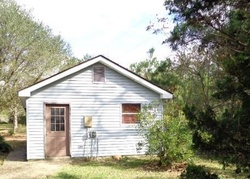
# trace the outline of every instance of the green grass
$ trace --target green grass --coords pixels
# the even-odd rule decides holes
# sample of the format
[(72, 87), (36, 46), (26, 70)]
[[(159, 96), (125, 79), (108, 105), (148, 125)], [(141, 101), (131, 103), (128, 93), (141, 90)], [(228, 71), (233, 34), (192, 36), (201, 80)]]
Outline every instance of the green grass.
[[(0, 135), (6, 136), (7, 135), (12, 135), (14, 134), (13, 129), (13, 124), (11, 123), (3, 123), (5, 124), (0, 124)], [(26, 132), (26, 126), (22, 124), (18, 124), (18, 127), (16, 133), (19, 134), (25, 134)]]
[(4, 124), (0, 124), (0, 134), (6, 134), (10, 131), (9, 130), (13, 129), (13, 124), (11, 124), (7, 123), (7, 125), (5, 122)]
[(133, 179), (137, 178), (138, 179), (158, 179), (173, 178), (177, 178), (179, 172), (169, 172), (162, 170), (156, 169), (155, 167), (151, 168), (149, 164), (154, 163), (154, 159), (147, 157), (126, 157), (119, 161), (114, 160), (110, 158), (100, 159), (93, 161), (88, 161), (81, 159), (74, 159), (72, 163), (63, 167), (61, 171), (54, 176), (50, 176), (50, 179), (82, 179), (80, 178), (89, 179)]
[[(74, 158), (71, 163), (65, 166), (55, 175), (48, 177), (51, 179), (82, 179), (80, 178), (89, 179), (129, 179), (153, 179), (178, 178), (181, 172), (179, 171), (170, 171), (169, 169), (157, 167), (157, 157), (142, 156), (144, 157), (125, 157), (118, 161), (110, 158), (100, 158), (96, 160), (88, 160), (80, 158)], [(235, 166), (228, 166), (224, 171), (222, 164), (219, 164), (216, 160), (212, 160), (208, 158), (195, 157), (193, 160), (194, 164), (199, 165), (203, 165), (209, 170), (213, 173), (218, 174), (220, 178), (224, 179), (225, 178), (237, 178), (241, 179), (246, 178), (250, 175), (250, 173), (243, 173), (235, 174)], [(0, 135), (1, 131), (5, 131), (5, 133), (8, 137), (6, 141), (11, 145), (14, 149), (25, 144), (26, 141), (22, 140), (18, 140), (19, 135), (25, 135), (25, 126), (20, 126), (19, 130), (22, 134), (18, 133), (12, 136), (8, 136), (8, 130), (12, 129), (13, 124), (0, 124)], [(0, 167), (6, 157), (6, 154), (0, 156)]]
[[(165, 168), (161, 168), (157, 167), (157, 163), (156, 158), (148, 157), (126, 157), (119, 161), (116, 161), (110, 158), (106, 158), (102, 159), (87, 161), (83, 159), (73, 159), (71, 163), (65, 166), (55, 175), (48, 178), (52, 179), (99, 179), (153, 179), (174, 178), (178, 178), (181, 172), (179, 171), (172, 171)], [(245, 173), (235, 174), (235, 167), (231, 166), (227, 167), (224, 171), (222, 168), (222, 165), (217, 162), (213, 160), (203, 159), (197, 157), (192, 160), (197, 165), (203, 165), (209, 170), (213, 173), (218, 174), (220, 178), (237, 178), (242, 179), (247, 177), (250, 173)]]
[(242, 172), (238, 174), (235, 173), (235, 166), (231, 165), (230, 165), (223, 170), (223, 165), (214, 160), (208, 159), (202, 159), (197, 157), (194, 159), (194, 163), (197, 165), (203, 165), (209, 170), (213, 173), (214, 173), (218, 174), (220, 178), (231, 178), (244, 179), (248, 178), (249, 175), (250, 177), (250, 173), (249, 172), (247, 173)]

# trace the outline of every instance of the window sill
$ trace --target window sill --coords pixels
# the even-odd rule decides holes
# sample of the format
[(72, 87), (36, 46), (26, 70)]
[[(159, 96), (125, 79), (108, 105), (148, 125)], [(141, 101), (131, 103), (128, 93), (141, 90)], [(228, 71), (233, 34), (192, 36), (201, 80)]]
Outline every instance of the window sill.
[(121, 127), (126, 128), (133, 128), (138, 126), (139, 124), (140, 123), (128, 124), (123, 124), (122, 122)]

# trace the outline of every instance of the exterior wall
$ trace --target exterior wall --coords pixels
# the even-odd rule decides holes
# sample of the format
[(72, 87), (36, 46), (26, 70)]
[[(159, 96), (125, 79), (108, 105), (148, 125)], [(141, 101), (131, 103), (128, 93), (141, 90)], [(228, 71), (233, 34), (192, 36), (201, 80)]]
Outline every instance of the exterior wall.
[[(45, 103), (51, 103), (70, 104), (70, 149), (71, 157), (96, 156), (123, 155), (134, 155), (138, 154), (136, 146), (139, 141), (143, 140), (141, 136), (139, 136), (136, 129), (136, 125), (130, 124), (122, 124), (121, 113), (121, 103), (137, 103), (146, 104), (152, 101), (159, 100), (159, 95), (131, 80), (123, 76), (111, 69), (107, 68), (105, 72), (106, 79), (105, 83), (92, 83), (92, 70), (93, 66), (92, 66), (57, 82), (41, 89), (32, 94), (30, 98), (26, 101), (27, 105), (27, 159), (43, 159), (45, 156), (45, 126), (44, 113)], [(93, 124), (92, 128), (84, 128), (83, 116), (92, 116)], [(90, 131), (97, 131), (97, 139), (92, 140), (87, 138), (87, 133)], [(161, 107), (159, 107), (158, 114), (161, 115)]]

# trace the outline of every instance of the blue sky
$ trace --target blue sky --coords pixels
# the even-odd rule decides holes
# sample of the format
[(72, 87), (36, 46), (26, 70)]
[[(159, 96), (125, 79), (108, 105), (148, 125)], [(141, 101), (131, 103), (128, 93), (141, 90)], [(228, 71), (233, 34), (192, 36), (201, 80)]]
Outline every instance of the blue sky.
[(156, 15), (160, 16), (166, 16), (167, 13), (163, 7), (164, 0), (129, 0), (125, 1), (115, 0), (62, 0), (15, 0), (18, 4), (23, 6), (26, 10), (31, 10), (35, 19), (41, 21), (52, 29), (54, 34), (60, 34), (64, 40), (70, 44), (74, 56), (81, 58), (86, 54), (93, 56), (101, 54), (107, 57), (125, 67), (128, 67), (130, 64), (147, 58), (147, 51), (152, 47), (156, 49), (155, 54), (159, 59), (174, 56), (167, 45), (160, 45), (166, 36), (167, 35), (155, 35), (145, 30), (148, 25), (156, 20)]

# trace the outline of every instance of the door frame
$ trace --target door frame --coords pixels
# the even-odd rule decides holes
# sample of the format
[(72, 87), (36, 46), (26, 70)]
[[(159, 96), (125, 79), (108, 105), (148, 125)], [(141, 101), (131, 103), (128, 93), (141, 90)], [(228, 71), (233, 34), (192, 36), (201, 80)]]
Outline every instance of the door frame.
[(68, 145), (66, 146), (68, 151), (68, 155), (64, 156), (66, 157), (71, 156), (71, 119), (70, 121), (71, 112), (70, 103), (53, 102), (44, 102), (43, 106), (44, 110), (43, 109), (44, 113), (44, 120), (43, 118), (44, 122), (44, 158), (54, 158), (52, 157), (48, 157), (46, 152), (47, 142), (46, 135), (47, 129), (46, 112), (46, 107), (49, 106), (63, 106), (67, 107), (68, 111), (66, 115), (67, 115), (67, 129), (66, 133), (68, 140)]

